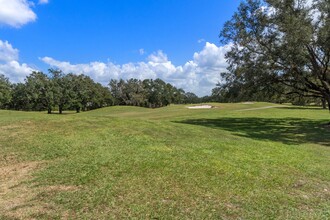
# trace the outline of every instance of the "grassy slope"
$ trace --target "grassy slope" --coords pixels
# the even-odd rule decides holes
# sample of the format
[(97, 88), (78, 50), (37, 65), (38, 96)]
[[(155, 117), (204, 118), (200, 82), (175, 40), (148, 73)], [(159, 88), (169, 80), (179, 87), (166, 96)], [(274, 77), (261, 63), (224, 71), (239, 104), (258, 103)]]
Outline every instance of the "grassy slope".
[(52, 218), (59, 217), (97, 219), (128, 217), (136, 218), (183, 219), (221, 218), (230, 219), (241, 217), (245, 219), (325, 219), (330, 217), (330, 130), (319, 125), (330, 119), (328, 112), (320, 109), (294, 108), (285, 107), (245, 111), (241, 109), (262, 107), (273, 105), (268, 103), (257, 103), (252, 105), (234, 104), (216, 104), (220, 108), (199, 110), (190, 110), (180, 105), (157, 109), (148, 109), (132, 107), (114, 107), (78, 114), (56, 115), (7, 111), (0, 111), (0, 167), (23, 161), (43, 161), (46, 165), (35, 173), (32, 187), (39, 186), (77, 186), (79, 190), (49, 191), (40, 192), (35, 199), (55, 204), (52, 210), (32, 214), (39, 218)]

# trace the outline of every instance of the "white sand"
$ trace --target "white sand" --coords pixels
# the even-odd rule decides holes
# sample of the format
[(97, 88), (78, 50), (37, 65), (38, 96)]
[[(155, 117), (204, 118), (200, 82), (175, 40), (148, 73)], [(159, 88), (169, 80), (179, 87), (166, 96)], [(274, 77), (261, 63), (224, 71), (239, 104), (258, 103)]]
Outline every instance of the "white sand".
[(190, 109), (209, 109), (213, 107), (210, 105), (202, 105), (200, 106), (195, 106), (187, 107)]

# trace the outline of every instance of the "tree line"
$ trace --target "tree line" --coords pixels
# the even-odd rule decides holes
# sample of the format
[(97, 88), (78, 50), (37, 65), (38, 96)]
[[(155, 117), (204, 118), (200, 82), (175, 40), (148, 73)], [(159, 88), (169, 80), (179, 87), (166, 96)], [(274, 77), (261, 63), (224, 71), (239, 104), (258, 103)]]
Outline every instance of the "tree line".
[(178, 104), (191, 103), (198, 103), (199, 99), (196, 95), (190, 92), (186, 93), (183, 89), (179, 89), (169, 83), (167, 83), (160, 79), (144, 79), (146, 80), (130, 79), (125, 81), (121, 79), (122, 80), (110, 80), (109, 86), (111, 93), (115, 101), (114, 105), (128, 105), (145, 107), (154, 108), (166, 106), (172, 103)]
[(94, 82), (90, 77), (82, 74), (78, 75), (72, 73), (66, 74), (59, 70), (50, 69), (48, 74), (39, 71), (35, 71), (25, 78), (24, 83), (19, 83), (13, 84), (4, 75), (0, 75), (0, 109), (7, 109), (31, 111), (47, 111), (50, 115), (54, 110), (58, 110), (60, 114), (65, 110), (74, 110), (78, 113), (81, 111), (86, 111), (103, 107), (117, 105), (126, 105), (156, 108), (166, 106), (170, 104), (196, 103), (200, 100), (195, 94), (179, 89), (174, 86), (159, 79), (154, 80), (150, 79), (140, 80), (136, 79), (122, 80), (111, 80), (108, 86), (104, 86), (99, 83)]

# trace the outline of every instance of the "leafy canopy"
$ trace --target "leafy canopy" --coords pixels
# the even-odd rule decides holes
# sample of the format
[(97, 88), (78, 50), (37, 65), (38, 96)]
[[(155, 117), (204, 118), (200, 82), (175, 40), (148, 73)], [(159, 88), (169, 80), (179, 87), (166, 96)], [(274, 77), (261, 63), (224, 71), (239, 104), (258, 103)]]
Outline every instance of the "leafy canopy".
[(228, 72), (221, 74), (225, 77), (227, 85), (244, 85), (248, 91), (250, 88), (262, 90), (267, 90), (271, 89), (277, 92), (284, 92), (287, 94), (297, 94), (301, 96), (323, 98), (330, 104), (330, 72), (329, 68), (330, 58), (330, 2), (326, 0), (311, 1), (301, 0), (248, 0), (242, 2), (237, 11), (230, 20), (226, 22), (220, 34), (221, 43), (228, 43), (232, 44), (232, 50), (225, 55), (229, 63)]

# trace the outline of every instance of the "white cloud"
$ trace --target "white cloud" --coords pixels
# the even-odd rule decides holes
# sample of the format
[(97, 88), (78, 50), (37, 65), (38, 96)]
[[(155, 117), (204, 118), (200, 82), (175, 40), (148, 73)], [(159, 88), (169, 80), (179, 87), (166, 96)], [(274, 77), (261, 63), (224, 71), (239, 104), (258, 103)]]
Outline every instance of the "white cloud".
[(196, 42), (201, 43), (205, 42), (205, 39), (201, 38), (203, 39), (200, 39)]
[(9, 78), (12, 82), (22, 82), (27, 75), (31, 74), (31, 73), (34, 69), (30, 67), (26, 64), (25, 63), (21, 64), (18, 61), (19, 56), (19, 52), (17, 49), (13, 48), (11, 44), (6, 41), (4, 41), (0, 40), (0, 74), (4, 75)]
[(139, 53), (140, 55), (144, 55), (145, 53), (145, 51), (142, 47), (140, 50), (139, 48)]
[(164, 52), (160, 50), (158, 51), (157, 52), (152, 54), (148, 57), (148, 61), (152, 63), (164, 63), (168, 62), (168, 60), (167, 55), (163, 53)]
[(0, 24), (5, 25), (7, 25), (15, 27), (20, 27), (25, 24), (35, 21), (37, 17), (35, 13), (31, 10), (32, 3), (26, 0), (0, 0)]
[(226, 66), (225, 54), (230, 49), (232, 45), (231, 44), (223, 46), (224, 47), (219, 47), (214, 44), (207, 42), (206, 43), (206, 44), (202, 51), (194, 53), (194, 62), (199, 66), (205, 68), (225, 68)]
[(48, 4), (49, 2), (49, 0), (39, 0), (39, 4)]
[(128, 63), (122, 65), (118, 65), (111, 62), (106, 63), (102, 62), (93, 62), (81, 64), (72, 64), (69, 62), (59, 61), (49, 57), (40, 58), (42, 61), (51, 66), (62, 70), (66, 73), (72, 72), (78, 74), (82, 73), (90, 76), (95, 80), (105, 85), (112, 79), (126, 79), (133, 78), (142, 79), (151, 78), (153, 79), (160, 78), (167, 82), (171, 83), (180, 88), (182, 88), (186, 91), (191, 91), (201, 96), (210, 94), (211, 90), (220, 79), (219, 73), (226, 70), (225, 69), (227, 65), (224, 56), (226, 52), (230, 49), (231, 45), (227, 45), (218, 47), (214, 44), (207, 42), (202, 50), (193, 54), (193, 60), (189, 61), (182, 65), (178, 66), (173, 65), (165, 53), (160, 50), (152, 54), (148, 57), (146, 62)]
[(6, 61), (18, 60), (18, 55), (19, 51), (18, 50), (13, 48), (11, 44), (8, 43), (8, 41), (1, 41), (0, 39), (0, 61)]
[(30, 67), (26, 64), (25, 63), (21, 64), (17, 61), (9, 61), (11, 62), (4, 63), (0, 63), (0, 74), (2, 74), (9, 78), (11, 82), (17, 83), (18, 82), (23, 82), (26, 76), (32, 73), (33, 70), (34, 72), (34, 69)]

